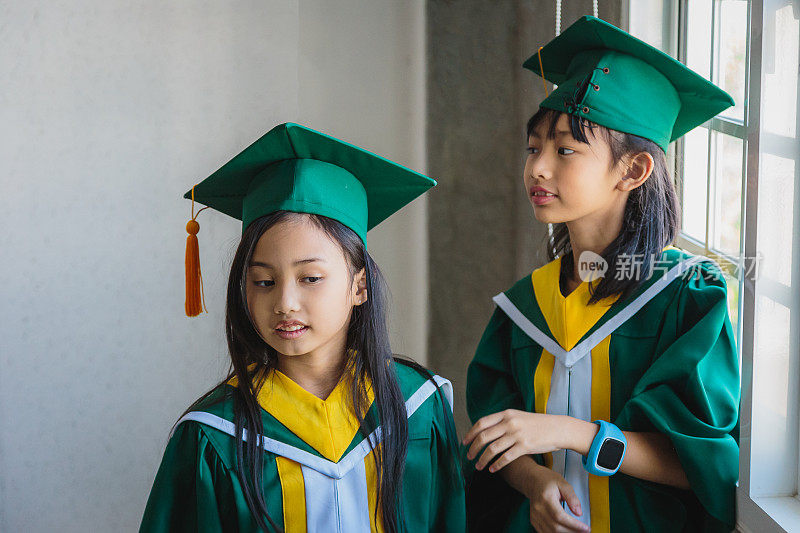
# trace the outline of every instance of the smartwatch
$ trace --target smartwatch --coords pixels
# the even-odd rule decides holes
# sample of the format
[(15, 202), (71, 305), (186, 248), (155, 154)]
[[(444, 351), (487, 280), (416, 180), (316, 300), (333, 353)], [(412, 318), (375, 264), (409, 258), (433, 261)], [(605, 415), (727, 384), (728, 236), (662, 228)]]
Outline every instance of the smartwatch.
[(626, 440), (621, 430), (613, 424), (602, 420), (597, 420), (593, 422), (599, 425), (599, 430), (592, 443), (588, 454), (582, 458), (583, 466), (589, 473), (600, 476), (611, 476), (617, 472), (624, 458), (626, 447)]

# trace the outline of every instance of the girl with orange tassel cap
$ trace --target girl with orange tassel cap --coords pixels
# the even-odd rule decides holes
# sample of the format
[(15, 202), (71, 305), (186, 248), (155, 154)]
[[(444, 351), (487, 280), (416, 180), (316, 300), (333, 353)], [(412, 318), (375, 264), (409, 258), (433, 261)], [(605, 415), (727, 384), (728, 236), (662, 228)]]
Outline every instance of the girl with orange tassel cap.
[(186, 194), (192, 201), (192, 219), (187, 225), (187, 284), (186, 315), (195, 316), (203, 309), (195, 201), (243, 221), (243, 234), (232, 263), (227, 292), (226, 331), (232, 370), (219, 384), (189, 407), (174, 427), (142, 518), (141, 531), (283, 531), (287, 532), (370, 531), (465, 531), (464, 496), (452, 410), (451, 382), (410, 361), (393, 357), (387, 336), (385, 291), (380, 271), (366, 250), (366, 232), (435, 184), (433, 180), (366, 151), (302, 126), (289, 123), (278, 125)]

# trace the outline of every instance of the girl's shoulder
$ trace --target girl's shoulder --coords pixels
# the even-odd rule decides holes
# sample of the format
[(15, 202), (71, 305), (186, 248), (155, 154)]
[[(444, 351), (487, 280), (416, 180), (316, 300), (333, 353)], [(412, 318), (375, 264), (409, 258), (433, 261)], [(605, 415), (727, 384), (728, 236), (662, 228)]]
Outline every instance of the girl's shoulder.
[(187, 409), (187, 412), (200, 412), (210, 414), (228, 421), (232, 421), (234, 417), (234, 399), (235, 387), (226, 381), (219, 384), (197, 400)]
[(659, 276), (661, 271), (665, 273), (672, 271), (676, 274), (677, 283), (684, 287), (700, 289), (707, 288), (720, 288), (725, 289), (725, 272), (717, 261), (711, 257), (693, 253), (676, 247), (670, 247), (663, 251), (660, 258), (655, 262), (654, 267), (658, 272), (654, 276)]
[(442, 387), (450, 384), (450, 381), (443, 377), (435, 374), (425, 367), (414, 361), (405, 358), (395, 357), (393, 366), (395, 370), (395, 374), (402, 393), (406, 401), (408, 400), (422, 388), (436, 387), (437, 386)]
[(452, 413), (453, 397), (453, 390), (451, 382), (442, 376), (436, 375), (423, 366), (407, 359), (395, 358), (394, 365), (396, 376), (408, 410), (415, 419), (428, 418), (432, 419), (440, 416), (439, 412), (446, 409)]
[(421, 386), (429, 377), (434, 375), (428, 369), (412, 360), (395, 356), (393, 366), (395, 371), (395, 375), (405, 398), (408, 399), (408, 396)]

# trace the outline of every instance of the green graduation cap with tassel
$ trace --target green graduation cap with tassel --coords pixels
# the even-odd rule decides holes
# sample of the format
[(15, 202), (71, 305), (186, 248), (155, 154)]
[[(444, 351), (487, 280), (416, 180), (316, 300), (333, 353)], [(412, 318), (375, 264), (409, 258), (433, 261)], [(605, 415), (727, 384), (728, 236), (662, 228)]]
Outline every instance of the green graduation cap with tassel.
[(729, 94), (669, 55), (598, 18), (586, 15), (580, 18), (525, 61), (523, 66), (559, 86), (541, 102), (540, 106), (579, 116), (606, 127), (652, 140), (666, 152), (668, 144), (734, 104)]
[(276, 126), (186, 193), (184, 197), (192, 200), (192, 218), (187, 225), (186, 276), (186, 316), (197, 316), (203, 309), (202, 283), (196, 234), (199, 228), (194, 207), (197, 202), (242, 221), (242, 232), (257, 218), (280, 210), (321, 215), (337, 220), (355, 232), (365, 244), (368, 231), (436, 184), (435, 180), (360, 148), (298, 124), (286, 123)]
[[(717, 264), (668, 245), (656, 260), (664, 267), (663, 275), (650, 276), (631, 296), (589, 306), (591, 283), (580, 284), (569, 296), (569, 304), (560, 290), (564, 252), (494, 297), (497, 306), (485, 329), (466, 375), (467, 410), (472, 424), (484, 417), (511, 408), (597, 421), (598, 431), (585, 455), (568, 448), (542, 454), (540, 462), (568, 483), (575, 501), (564, 507), (563, 517), (579, 521), (596, 532), (695, 531), (724, 532), (734, 529), (739, 450), (739, 370), (736, 342), (728, 314), (725, 284)], [(585, 15), (532, 55), (523, 65), (558, 85), (539, 105), (652, 141), (666, 152), (669, 143), (734, 104), (729, 95), (674, 59), (600, 19)], [(531, 511), (528, 501), (508, 485), (476, 470), (468, 491), (467, 506), (476, 501), (468, 526), (471, 530), (530, 531)], [(627, 459), (623, 430), (629, 435), (654, 431), (668, 444), (686, 482), (679, 488), (648, 482), (615, 470)]]

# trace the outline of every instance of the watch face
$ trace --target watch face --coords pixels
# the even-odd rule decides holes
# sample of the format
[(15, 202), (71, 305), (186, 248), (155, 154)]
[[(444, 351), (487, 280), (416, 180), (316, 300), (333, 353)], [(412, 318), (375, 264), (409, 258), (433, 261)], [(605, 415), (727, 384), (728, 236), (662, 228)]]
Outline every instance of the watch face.
[(599, 451), (597, 459), (597, 465), (608, 470), (615, 470), (618, 466), (622, 458), (624, 449), (624, 445), (621, 441), (607, 437), (604, 441)]

